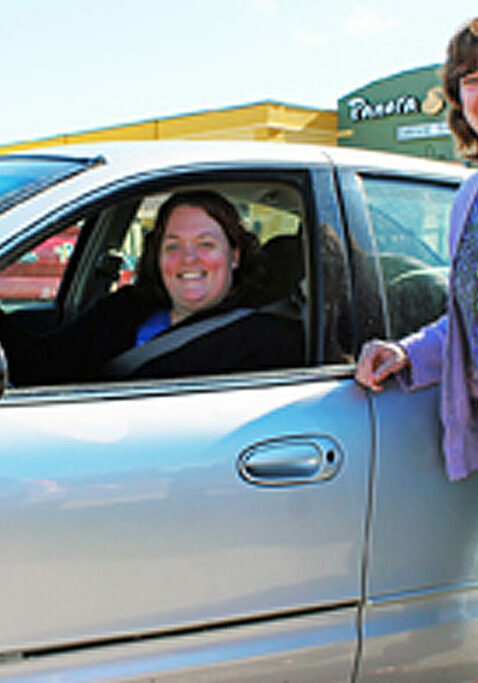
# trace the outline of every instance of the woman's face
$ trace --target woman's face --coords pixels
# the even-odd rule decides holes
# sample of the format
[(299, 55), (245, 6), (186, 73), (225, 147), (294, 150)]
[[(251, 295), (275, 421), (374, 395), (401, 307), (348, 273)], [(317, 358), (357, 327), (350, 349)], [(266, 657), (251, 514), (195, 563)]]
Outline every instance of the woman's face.
[(466, 74), (460, 78), (460, 98), (464, 117), (471, 128), (472, 128), (476, 135), (478, 135), (478, 71), (474, 71), (474, 72)]
[(172, 301), (172, 322), (176, 322), (195, 312), (212, 306), (222, 301), (231, 289), (233, 270), (238, 266), (239, 250), (232, 248), (220, 224), (201, 208), (190, 206), (181, 206), (174, 209), (167, 222), (159, 253), (159, 265), (163, 281)]

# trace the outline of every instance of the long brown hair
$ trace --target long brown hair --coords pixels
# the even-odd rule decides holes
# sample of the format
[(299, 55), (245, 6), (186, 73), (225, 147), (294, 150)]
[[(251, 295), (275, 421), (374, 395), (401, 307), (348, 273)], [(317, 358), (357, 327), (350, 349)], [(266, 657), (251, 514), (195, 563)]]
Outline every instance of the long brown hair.
[(206, 190), (190, 190), (176, 193), (170, 196), (160, 208), (152, 231), (146, 235), (142, 254), (138, 263), (136, 283), (150, 301), (168, 310), (172, 303), (160, 272), (158, 255), (168, 220), (175, 209), (181, 206), (199, 207), (220, 224), (231, 247), (239, 250), (239, 266), (234, 270), (232, 292), (240, 297), (260, 291), (260, 278), (262, 273), (259, 241), (256, 235), (246, 230), (242, 224), (240, 215), (234, 205), (217, 192)]
[(442, 71), (443, 87), (449, 103), (449, 125), (454, 135), (458, 151), (471, 160), (478, 160), (478, 135), (467, 122), (463, 112), (460, 94), (460, 79), (466, 74), (478, 70), (478, 16), (460, 28), (449, 41), (445, 63)]

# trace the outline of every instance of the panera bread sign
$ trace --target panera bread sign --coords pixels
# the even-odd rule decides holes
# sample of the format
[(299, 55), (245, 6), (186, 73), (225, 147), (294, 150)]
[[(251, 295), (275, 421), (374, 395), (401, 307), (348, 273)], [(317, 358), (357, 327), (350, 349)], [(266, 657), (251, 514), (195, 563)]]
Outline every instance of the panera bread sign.
[(401, 116), (413, 114), (424, 113), (430, 115), (437, 115), (442, 112), (445, 106), (445, 101), (442, 89), (438, 86), (430, 89), (425, 98), (421, 101), (418, 97), (411, 95), (403, 95), (383, 101), (373, 102), (364, 97), (354, 97), (347, 101), (347, 106), (351, 120), (355, 122), (378, 119), (400, 115)]

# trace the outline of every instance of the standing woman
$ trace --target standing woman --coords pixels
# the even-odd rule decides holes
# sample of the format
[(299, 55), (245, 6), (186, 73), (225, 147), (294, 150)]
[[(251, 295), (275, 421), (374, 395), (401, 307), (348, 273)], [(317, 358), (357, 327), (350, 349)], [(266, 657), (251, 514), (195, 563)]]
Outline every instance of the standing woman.
[[(463, 184), (455, 200), (451, 215), (449, 242), (451, 262), (448, 311), (442, 318), (398, 342), (374, 340), (365, 344), (359, 358), (356, 374), (357, 382), (377, 392), (382, 382), (391, 374), (398, 373), (402, 385), (412, 390), (441, 382), (441, 414), (444, 430), (444, 449), (448, 474), (451, 480), (462, 479), (478, 467), (478, 172)], [(478, 16), (461, 28), (450, 40), (443, 72), (444, 89), (450, 106), (449, 123), (459, 151), (469, 160), (478, 162)]]

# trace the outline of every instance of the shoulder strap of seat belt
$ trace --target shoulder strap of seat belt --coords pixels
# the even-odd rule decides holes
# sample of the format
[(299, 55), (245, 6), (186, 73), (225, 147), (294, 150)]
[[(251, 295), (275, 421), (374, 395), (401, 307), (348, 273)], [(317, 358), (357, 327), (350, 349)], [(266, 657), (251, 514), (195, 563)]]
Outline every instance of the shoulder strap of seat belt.
[(127, 350), (108, 361), (103, 368), (103, 372), (106, 377), (127, 377), (140, 367), (154, 358), (158, 358), (170, 352), (178, 349), (203, 335), (221, 328), (255, 313), (267, 313), (290, 318), (300, 319), (296, 305), (288, 299), (271, 303), (258, 308), (240, 308), (183, 326), (176, 329), (172, 329), (166, 333), (154, 338), (140, 346), (136, 346)]
[(255, 312), (258, 309), (246, 308), (238, 308), (223, 314), (195, 322), (176, 329), (172, 329), (167, 334), (158, 336), (143, 344), (127, 350), (113, 358), (105, 364), (103, 370), (107, 377), (127, 376), (147, 362), (180, 348), (199, 337), (212, 331), (217, 330), (230, 324)]

